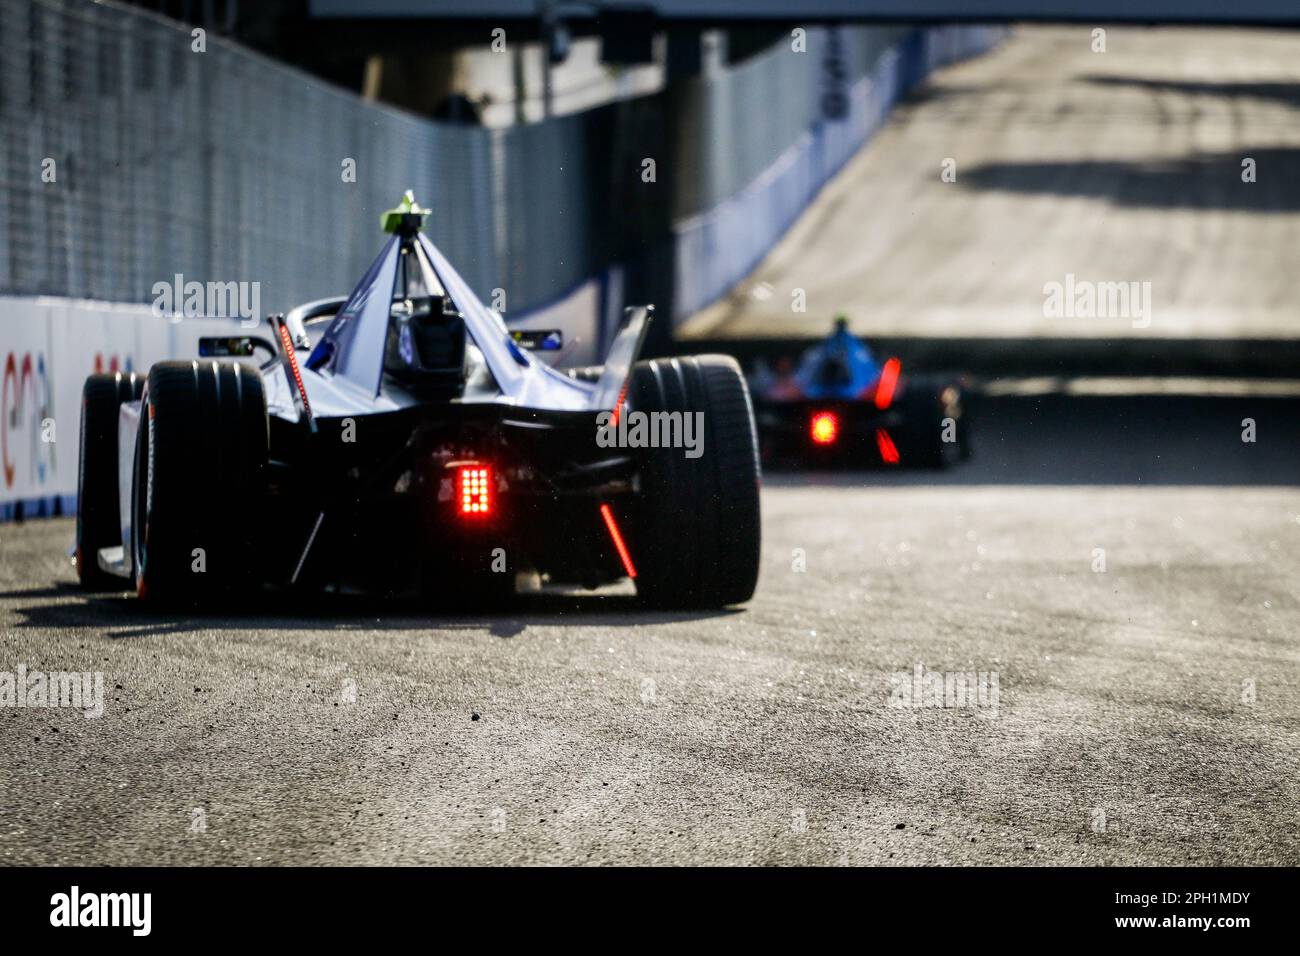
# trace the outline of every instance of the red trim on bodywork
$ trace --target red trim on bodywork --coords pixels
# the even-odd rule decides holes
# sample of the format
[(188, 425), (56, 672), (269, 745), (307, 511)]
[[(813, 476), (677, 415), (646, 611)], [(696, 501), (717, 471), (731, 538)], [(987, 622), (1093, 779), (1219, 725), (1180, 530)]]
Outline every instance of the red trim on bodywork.
[(611, 507), (603, 502), (600, 506), (600, 512), (628, 577), (634, 579), (638, 576), (625, 543), (613, 516)]
[(620, 418), (621, 410), (624, 404), (629, 387), (631, 375), (631, 370), (625, 379), (614, 407), (611, 422), (611, 426), (617, 426)]
[(279, 333), (286, 357), (290, 365), (291, 372), (303, 404), (306, 415), (310, 419), (312, 415), (304, 383), (300, 371), (295, 350), (287, 324), (279, 322)]

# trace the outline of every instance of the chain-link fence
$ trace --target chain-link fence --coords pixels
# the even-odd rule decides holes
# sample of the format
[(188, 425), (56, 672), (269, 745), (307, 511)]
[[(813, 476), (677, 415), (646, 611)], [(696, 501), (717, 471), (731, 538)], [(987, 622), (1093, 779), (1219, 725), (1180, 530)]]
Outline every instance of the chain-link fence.
[(682, 99), (694, 116), (683, 127), (679, 162), (696, 173), (684, 182), (675, 197), (675, 215), (683, 218), (700, 213), (733, 196), (760, 175), (827, 111), (827, 107), (873, 67), (879, 56), (909, 32), (907, 28), (842, 27), (837, 29), (809, 28), (782, 39), (767, 50), (719, 74), (687, 83)]
[(267, 308), (284, 308), (296, 301), (344, 290), (360, 274), (379, 244), (378, 215), (409, 187), (435, 211), (437, 238), (475, 286), (490, 285), (495, 276), (490, 135), (485, 130), (435, 124), (369, 103), (208, 35), (202, 45), (186, 27), (136, 11), (77, 0), (0, 0), (0, 290), (142, 303), (152, 299), (151, 287), (178, 274), (201, 281), (259, 281)]
[[(408, 188), (432, 211), (428, 231), (481, 296), (503, 288), (508, 314), (544, 304), (616, 261), (660, 269), (674, 220), (699, 213), (735, 194), (766, 170), (823, 112), (828, 88), (852, 84), (906, 31), (899, 28), (808, 29), (804, 49), (787, 40), (716, 75), (676, 84), (664, 92), (536, 124), (497, 130), (441, 124), (382, 107), (209, 35), (200, 42), (187, 27), (131, 8), (75, 0), (0, 0), (0, 292), (150, 302), (155, 282), (260, 282), (263, 310), (283, 310), (305, 299), (346, 291), (379, 247), (378, 216)], [(629, 288), (660, 293), (664, 282), (631, 275)], [(659, 163), (654, 184), (642, 175), (646, 157)]]

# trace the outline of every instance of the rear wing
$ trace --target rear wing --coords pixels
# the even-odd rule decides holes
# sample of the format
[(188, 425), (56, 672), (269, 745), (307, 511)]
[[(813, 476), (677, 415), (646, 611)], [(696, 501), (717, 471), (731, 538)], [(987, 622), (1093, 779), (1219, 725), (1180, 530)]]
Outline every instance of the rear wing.
[(621, 406), (626, 395), (632, 367), (640, 353), (653, 315), (654, 305), (626, 307), (625, 314), (628, 318), (612, 343), (593, 396), (593, 408), (599, 411), (617, 411)]

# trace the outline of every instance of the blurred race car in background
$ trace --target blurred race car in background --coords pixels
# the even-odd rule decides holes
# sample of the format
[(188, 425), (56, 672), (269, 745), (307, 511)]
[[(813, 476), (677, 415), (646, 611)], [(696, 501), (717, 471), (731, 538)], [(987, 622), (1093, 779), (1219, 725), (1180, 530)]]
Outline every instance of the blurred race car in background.
[(871, 465), (943, 468), (969, 456), (968, 424), (964, 416), (961, 386), (956, 380), (903, 373), (899, 358), (878, 362), (867, 344), (849, 332), (846, 318), (839, 316), (830, 335), (806, 350), (797, 362), (791, 357), (757, 362), (748, 380), (754, 401), (763, 463), (777, 465)]
[[(662, 607), (721, 607), (749, 600), (759, 568), (759, 465), (752, 409), (741, 367), (727, 355), (638, 361), (652, 307), (630, 307), (602, 365), (562, 373), (544, 364), (528, 348), (553, 349), (554, 336), (512, 336), (499, 314), (487, 309), (421, 230), (425, 214), (410, 195), (383, 219), (390, 238), (350, 296), (319, 300), (269, 318), (269, 338), (246, 334), (200, 339), (200, 358), (156, 363), (144, 377), (129, 373), (91, 376), (84, 384), (75, 557), (81, 583), (87, 590), (134, 588), (141, 598), (163, 604), (231, 604), (266, 589), (421, 595), (438, 603), (492, 605), (510, 598), (521, 575), (545, 582), (591, 588), (630, 578), (643, 602)], [(694, 453), (668, 443), (606, 442), (620, 416), (700, 422)]]

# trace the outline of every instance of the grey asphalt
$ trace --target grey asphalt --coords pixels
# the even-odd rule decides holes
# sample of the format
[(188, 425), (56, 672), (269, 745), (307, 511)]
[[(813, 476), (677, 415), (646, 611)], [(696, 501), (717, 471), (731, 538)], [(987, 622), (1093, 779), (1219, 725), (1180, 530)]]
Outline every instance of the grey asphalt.
[[(0, 864), (387, 863), (1300, 864), (1300, 401), (1265, 387), (1079, 388), (993, 382), (971, 404), (977, 455), (948, 474), (865, 471), (765, 475), (763, 569), (755, 600), (727, 613), (665, 614), (640, 611), (626, 587), (596, 596), (540, 595), (497, 615), (437, 617), (400, 604), (279, 602), (202, 616), (149, 615), (125, 595), (85, 597), (73, 586), (68, 519), (0, 526), (0, 670), (103, 671), (107, 710), (98, 720), (67, 710), (0, 709)], [(743, 289), (714, 316), (712, 335), (798, 334), (770, 303), (805, 285), (811, 315), (848, 307), (865, 332), (934, 335), (1130, 335), (1129, 329), (1073, 319), (1066, 330), (1043, 324), (1041, 284), (1062, 276), (1154, 282), (1153, 335), (1293, 337), (1296, 177), (1276, 171), (1295, 145), (1295, 37), (1289, 33), (1111, 28), (1108, 54), (1090, 54), (1084, 27), (1023, 31), (993, 56), (948, 69), (871, 144), (819, 201), (820, 228), (802, 223), (770, 260), (766, 301)], [(998, 695), (921, 708), (899, 696), (919, 666), (931, 673), (996, 675)], [(1260, 180), (1248, 200), (1226, 179), (1243, 148), (1260, 158)], [(939, 163), (958, 157), (958, 183), (939, 183)], [(1256, 421), (1257, 441), (1241, 441), (1243, 419)]]
[[(1300, 35), (1294, 31), (1107, 26), (1105, 52), (1094, 52), (1093, 23), (1059, 27), (1020, 27), (994, 52), (941, 70), (905, 104), (824, 190), (755, 271), (723, 300), (694, 317), (686, 332), (708, 338), (821, 334), (833, 313), (847, 312), (856, 331), (873, 336), (1131, 338), (1296, 339), (1294, 255), (1300, 241)], [(1045, 317), (1044, 284), (1065, 282), (1068, 274), (1083, 282), (1150, 282), (1150, 313), (1143, 317)], [(1243, 160), (1254, 160), (1255, 182), (1243, 182)], [(793, 311), (795, 290), (804, 290), (807, 312)], [(955, 182), (941, 178), (946, 159), (955, 162)]]
[[(985, 398), (976, 458), (948, 474), (856, 471), (765, 476), (763, 578), (751, 604), (720, 614), (642, 613), (625, 590), (595, 596), (537, 595), (513, 611), (482, 617), (435, 617), (406, 606), (365, 603), (287, 604), (195, 617), (144, 614), (129, 596), (82, 596), (65, 553), (73, 528), (67, 519), (0, 526), (0, 669), (104, 671), (108, 701), (99, 720), (68, 710), (0, 709), (0, 861), (7, 864), (568, 863), (1030, 863), (1300, 864), (1300, 649), (1300, 405), (1293, 397), (1053, 396)], [(996, 674), (998, 693), (938, 708), (908, 706), (891, 675), (926, 672)], [(1239, 422), (1249, 411), (1258, 421), (1258, 442), (1241, 443)]]

